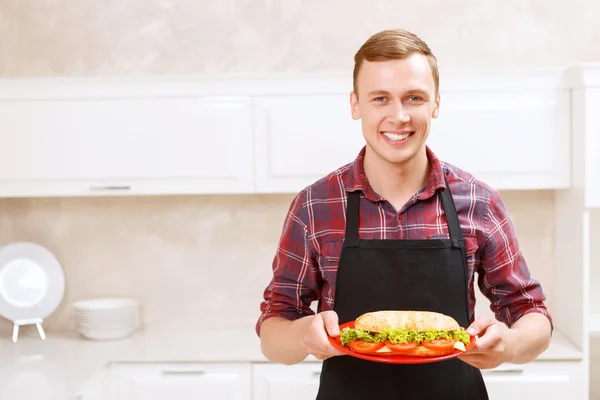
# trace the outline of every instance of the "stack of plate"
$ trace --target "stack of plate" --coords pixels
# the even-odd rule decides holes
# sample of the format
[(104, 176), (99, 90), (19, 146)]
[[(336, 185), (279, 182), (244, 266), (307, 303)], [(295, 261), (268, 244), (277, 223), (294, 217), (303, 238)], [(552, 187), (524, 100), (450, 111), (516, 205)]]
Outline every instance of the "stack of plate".
[(140, 325), (139, 304), (136, 300), (127, 298), (95, 298), (83, 300), (73, 302), (75, 322), (75, 327), (80, 334), (89, 339), (102, 340), (106, 340), (123, 338), (128, 336), (138, 329)]

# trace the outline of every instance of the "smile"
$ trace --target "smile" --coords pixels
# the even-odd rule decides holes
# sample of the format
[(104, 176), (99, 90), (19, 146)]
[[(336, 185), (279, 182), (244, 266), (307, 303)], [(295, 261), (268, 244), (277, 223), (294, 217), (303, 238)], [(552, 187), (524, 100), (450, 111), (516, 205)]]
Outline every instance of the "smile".
[(390, 140), (390, 141), (397, 142), (403, 141), (407, 139), (411, 136), (413, 132), (399, 133), (383, 132), (383, 134), (386, 138)]

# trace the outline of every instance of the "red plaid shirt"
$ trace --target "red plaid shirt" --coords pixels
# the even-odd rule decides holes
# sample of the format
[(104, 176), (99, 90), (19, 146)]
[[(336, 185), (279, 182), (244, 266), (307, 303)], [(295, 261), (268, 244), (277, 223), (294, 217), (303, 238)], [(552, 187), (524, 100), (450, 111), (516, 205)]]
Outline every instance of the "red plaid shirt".
[(312, 302), (318, 300), (318, 311), (333, 310), (337, 268), (345, 236), (345, 208), (347, 191), (361, 190), (364, 195), (360, 199), (360, 239), (425, 239), (448, 238), (448, 229), (440, 197), (433, 194), (445, 187), (444, 173), (453, 196), (466, 244), (469, 274), (469, 300), (470, 320), (474, 321), (475, 294), (474, 290), (475, 272), (479, 274), (479, 289), (491, 302), (491, 307), (497, 319), (510, 326), (523, 315), (532, 312), (539, 312), (551, 318), (544, 304), (545, 297), (540, 285), (530, 273), (519, 247), (515, 230), (506, 208), (497, 192), (471, 175), (447, 163), (440, 161), (428, 147), (427, 154), (432, 167), (427, 186), (412, 197), (399, 212), (373, 190), (369, 184), (363, 168), (364, 147), (355, 161), (340, 168), (301, 191), (292, 202), (283, 225), (283, 230), (273, 263), (273, 278), (264, 292), (264, 300), (260, 306), (261, 314), (256, 325), (256, 332), (260, 335), (261, 324), (268, 318), (277, 316), (292, 320), (315, 313), (309, 308)]

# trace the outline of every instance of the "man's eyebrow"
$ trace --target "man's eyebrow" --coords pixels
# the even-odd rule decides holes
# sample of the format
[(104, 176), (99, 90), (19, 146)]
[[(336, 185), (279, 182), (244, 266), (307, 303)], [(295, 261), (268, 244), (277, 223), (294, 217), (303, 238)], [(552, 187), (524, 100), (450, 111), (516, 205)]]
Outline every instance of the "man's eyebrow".
[(383, 90), (373, 90), (368, 93), (367, 96), (382, 95), (388, 95), (391, 94), (387, 91)]
[[(407, 94), (419, 94), (425, 97), (429, 95), (428, 91), (422, 89), (414, 88), (415, 89), (410, 89), (404, 92), (405, 96)], [(380, 95), (390, 95), (390, 92), (380, 89), (370, 91), (367, 95), (368, 97)]]

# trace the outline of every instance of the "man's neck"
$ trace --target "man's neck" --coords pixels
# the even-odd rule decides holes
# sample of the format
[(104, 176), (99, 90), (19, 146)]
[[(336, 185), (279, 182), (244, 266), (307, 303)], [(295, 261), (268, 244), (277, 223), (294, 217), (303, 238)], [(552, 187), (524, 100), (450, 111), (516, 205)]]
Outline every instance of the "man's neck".
[(425, 150), (425, 148), (411, 159), (402, 164), (397, 164), (391, 163), (383, 159), (376, 154), (371, 149), (367, 148), (364, 159), (364, 169), (370, 184), (374, 191), (387, 200), (399, 211), (412, 195), (427, 185), (427, 183), (431, 168)]

